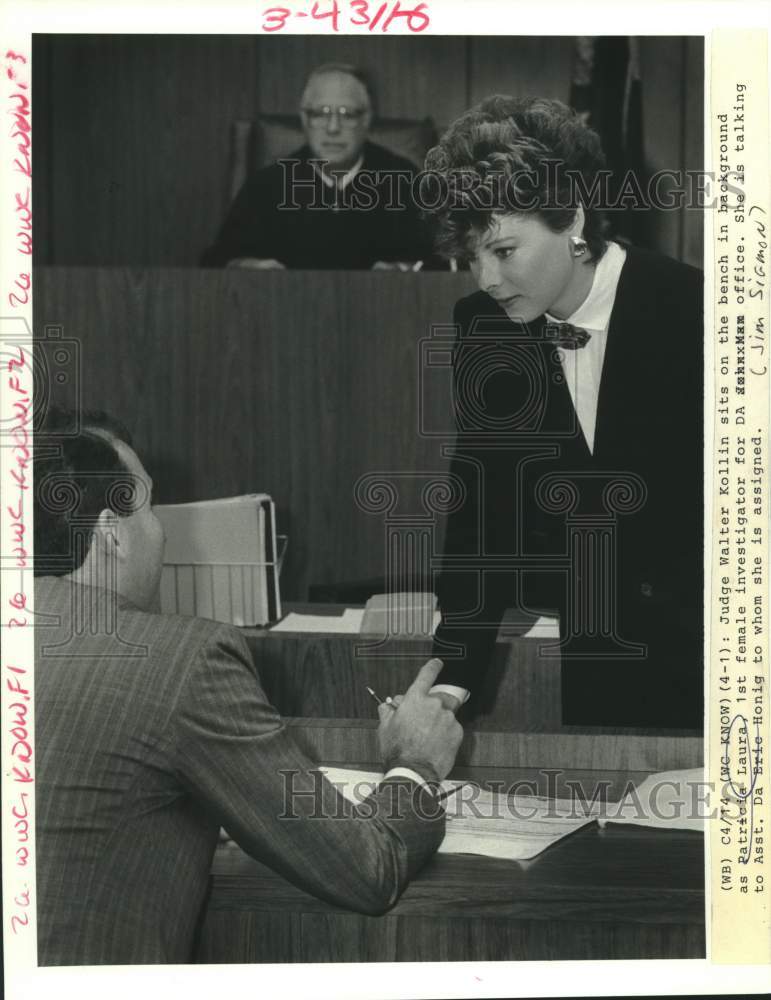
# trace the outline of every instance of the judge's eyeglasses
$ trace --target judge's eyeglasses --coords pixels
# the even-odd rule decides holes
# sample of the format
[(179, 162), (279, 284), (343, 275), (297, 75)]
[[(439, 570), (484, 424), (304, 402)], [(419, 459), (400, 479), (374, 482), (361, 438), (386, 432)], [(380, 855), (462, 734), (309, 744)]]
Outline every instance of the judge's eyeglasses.
[(356, 108), (324, 106), (322, 107), (307, 107), (302, 109), (312, 126), (327, 125), (332, 119), (336, 115), (341, 128), (352, 128), (359, 124), (367, 112), (368, 109)]

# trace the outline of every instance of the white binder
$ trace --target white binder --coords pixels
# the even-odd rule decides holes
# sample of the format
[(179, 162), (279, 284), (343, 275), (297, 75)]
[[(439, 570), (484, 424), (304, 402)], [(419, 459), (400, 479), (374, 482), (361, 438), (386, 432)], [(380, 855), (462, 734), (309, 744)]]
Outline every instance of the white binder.
[(166, 544), (161, 582), (161, 612), (209, 618), (239, 626), (264, 626), (281, 618), (274, 502), (265, 494), (250, 494), (242, 496), (180, 504), (153, 506), (166, 532)]

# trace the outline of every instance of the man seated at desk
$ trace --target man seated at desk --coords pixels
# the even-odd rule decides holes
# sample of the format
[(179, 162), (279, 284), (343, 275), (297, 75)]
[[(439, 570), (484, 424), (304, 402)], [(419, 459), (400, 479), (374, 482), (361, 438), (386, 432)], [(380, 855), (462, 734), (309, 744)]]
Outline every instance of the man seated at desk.
[(189, 961), (207, 890), (210, 868), (221, 825), (248, 852), (309, 892), (338, 905), (374, 915), (386, 911), (443, 839), (445, 819), (432, 784), (450, 771), (463, 733), (452, 715), (428, 692), (441, 664), (429, 660), (397, 707), (382, 706), (379, 739), (385, 778), (363, 806), (352, 806), (317, 772), (266, 699), (244, 639), (235, 628), (206, 620), (153, 613), (164, 547), (163, 531), (151, 508), (152, 484), (123, 429), (101, 416), (85, 416), (78, 436), (59, 436), (65, 422), (59, 414), (37, 438), (35, 457), (35, 684), (38, 928), (38, 960), (40, 965), (179, 963)]
[(375, 267), (410, 270), (432, 253), (430, 237), (411, 198), (410, 181), (416, 170), (411, 162), (367, 140), (373, 116), (372, 95), (365, 76), (353, 66), (329, 63), (314, 70), (306, 83), (300, 103), (300, 118), (307, 143), (288, 157), (259, 170), (248, 179), (234, 201), (214, 245), (202, 257), (203, 266), (236, 266), (248, 268), (365, 269)]

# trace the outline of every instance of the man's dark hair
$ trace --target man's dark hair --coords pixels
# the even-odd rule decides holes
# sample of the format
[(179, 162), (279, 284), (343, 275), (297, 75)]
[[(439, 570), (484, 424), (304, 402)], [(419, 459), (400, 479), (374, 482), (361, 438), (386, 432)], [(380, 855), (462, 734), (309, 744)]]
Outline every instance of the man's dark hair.
[(558, 100), (492, 95), (458, 118), (427, 154), (425, 167), (445, 181), (449, 197), (432, 212), (437, 230), (437, 249), (447, 257), (464, 257), (474, 239), (487, 230), (494, 214), (534, 213), (554, 232), (566, 231), (573, 223), (578, 206), (583, 205), (585, 217), (584, 236), (593, 259), (597, 262), (606, 250), (604, 214), (585, 192), (592, 192), (604, 170), (605, 158), (598, 135), (570, 108)]
[[(90, 549), (95, 524), (103, 510), (110, 510), (117, 516), (128, 516), (138, 506), (138, 491), (143, 488), (121, 459), (113, 443), (117, 439), (131, 446), (131, 435), (120, 422), (102, 411), (86, 411), (78, 413), (61, 409), (50, 409), (36, 427), (33, 468), (34, 480), (34, 576), (63, 575), (73, 572), (82, 565)], [(81, 428), (77, 434), (70, 433), (73, 427)]]

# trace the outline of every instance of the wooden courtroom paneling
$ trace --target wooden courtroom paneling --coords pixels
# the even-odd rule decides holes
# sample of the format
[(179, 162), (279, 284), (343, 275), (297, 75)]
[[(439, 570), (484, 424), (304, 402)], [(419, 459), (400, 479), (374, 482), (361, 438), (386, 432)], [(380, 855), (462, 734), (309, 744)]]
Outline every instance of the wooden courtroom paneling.
[(478, 36), (470, 39), (470, 103), (474, 104), (491, 94), (500, 93), (518, 97), (536, 96), (554, 98), (567, 102), (569, 98), (575, 40), (571, 37), (550, 36), (546, 37), (515, 36), (507, 38), (491, 36)]
[[(599, 778), (611, 778), (625, 781), (628, 775), (703, 767), (703, 740), (699, 735), (665, 734), (652, 730), (627, 731), (603, 729), (582, 730), (572, 727), (561, 732), (490, 732), (468, 727), (456, 761), (456, 767), (513, 769), (533, 773), (554, 768), (560, 769), (563, 773), (592, 773)], [(340, 764), (353, 761), (374, 768), (379, 758), (376, 719), (304, 719), (289, 720), (295, 736), (320, 760)]]
[[(305, 599), (308, 584), (382, 577), (385, 571), (384, 515), (365, 513), (355, 501), (354, 484), (364, 473), (410, 473), (400, 478), (401, 513), (423, 513), (419, 496), (426, 479), (412, 474), (445, 470), (438, 440), (421, 437), (418, 427), (420, 341), (435, 323), (451, 319), (453, 302), (471, 288), (471, 279), (464, 275), (318, 272), (252, 273), (225, 271), (43, 268), (35, 274), (35, 328), (40, 336), (46, 324), (59, 324), (83, 346), (82, 401), (87, 407), (108, 409), (130, 426), (139, 453), (156, 481), (158, 502), (185, 501), (257, 491), (267, 491), (277, 500), (279, 531), (290, 537), (281, 583), (285, 599)], [(434, 383), (427, 402), (433, 421), (452, 433), (449, 382)]]
[(519, 863), (475, 856), (437, 856), (418, 874), (392, 910), (380, 918), (352, 914), (311, 897), (233, 847), (218, 849), (213, 868), (213, 887), (196, 957), (199, 962), (417, 961), (541, 960), (704, 957), (703, 837), (694, 832), (649, 830), (626, 826), (610, 826), (601, 831), (593, 823), (555, 845), (531, 862)]
[(439, 127), (445, 126), (467, 108), (467, 39), (453, 36), (381, 37), (330, 35), (304, 36), (291, 37), (264, 36), (257, 40), (259, 58), (257, 108), (265, 112), (293, 113), (297, 107), (305, 78), (314, 67), (329, 62), (345, 62), (360, 66), (368, 73), (373, 83), (379, 112), (386, 117), (422, 118), (430, 115)]
[[(664, 925), (612, 922), (524, 920), (478, 916), (446, 917), (431, 915), (409, 918), (397, 916), (367, 917), (354, 914), (319, 914), (217, 910), (208, 911), (195, 961), (204, 964), (230, 963), (355, 962), (562, 961), (705, 958), (705, 928), (697, 923)], [(261, 887), (269, 894), (275, 890), (273, 882)]]
[[(315, 717), (373, 718), (375, 706), (366, 689), (370, 686), (383, 697), (405, 691), (431, 654), (431, 640), (390, 639), (382, 648), (369, 648), (364, 637), (261, 632), (257, 630), (245, 631), (267, 695), (282, 715)], [(555, 730), (561, 727), (560, 659), (539, 657), (539, 639), (514, 639), (499, 642), (479, 696), (473, 722), (477, 728), (513, 730)]]
[[(253, 111), (256, 91), (255, 40), (248, 36), (58, 36), (35, 38), (33, 60), (44, 67), (34, 80), (35, 147), (33, 166), (37, 264), (59, 261), (71, 264), (195, 264), (221, 222), (227, 178), (230, 125), (234, 119), (246, 117)], [(39, 202), (37, 191), (42, 188), (45, 193)]]

